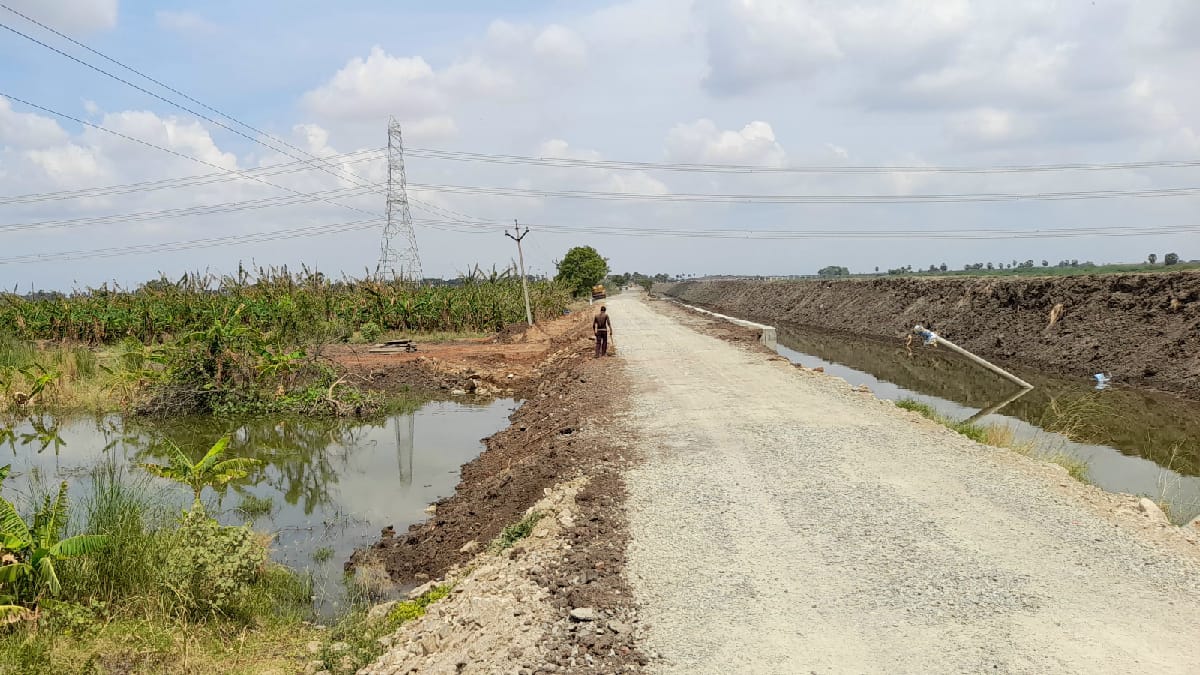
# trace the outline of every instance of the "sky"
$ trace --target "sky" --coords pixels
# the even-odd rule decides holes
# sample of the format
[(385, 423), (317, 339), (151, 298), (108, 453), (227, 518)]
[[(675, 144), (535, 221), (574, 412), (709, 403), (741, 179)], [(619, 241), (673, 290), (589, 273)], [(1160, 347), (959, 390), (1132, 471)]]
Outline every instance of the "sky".
[[(336, 3), (301, 1), (0, 0), (0, 209), (0, 289), (76, 289), (111, 281), (124, 285), (190, 271), (226, 274), (242, 265), (286, 265), (357, 277), (377, 267), (386, 201), (388, 121), (400, 122), (417, 248), (426, 277), (512, 265), (517, 251), (502, 229), (515, 220), (531, 228), (523, 244), (530, 273), (548, 274), (570, 246), (593, 245), (616, 272), (790, 275), (838, 264), (859, 272), (903, 266), (1044, 260), (1140, 261), (1151, 253), (1200, 258), (1200, 160), (1200, 3), (1190, 0), (689, 0)], [(1041, 193), (1084, 193), (1085, 199), (874, 203), (853, 197)], [(663, 200), (678, 194), (838, 196), (834, 204)], [(430, 157), (430, 150), (586, 161), (588, 166), (455, 161)], [(1104, 170), (985, 172), (910, 171), (911, 167), (1000, 167), (1063, 164), (1106, 165)], [(666, 164), (724, 164), (777, 169), (750, 173), (671, 171), (658, 166), (596, 165), (593, 160)], [(624, 199), (563, 198), (561, 191), (619, 193)], [(1188, 161), (1195, 166), (1134, 168), (1128, 163)], [(104, 55), (98, 55), (17, 15), (21, 13)], [(1097, 191), (1136, 192), (1137, 196), (1091, 199)], [(485, 195), (437, 186), (496, 187)], [(209, 177), (172, 187), (170, 179)], [(874, 166), (868, 174), (832, 170)]]

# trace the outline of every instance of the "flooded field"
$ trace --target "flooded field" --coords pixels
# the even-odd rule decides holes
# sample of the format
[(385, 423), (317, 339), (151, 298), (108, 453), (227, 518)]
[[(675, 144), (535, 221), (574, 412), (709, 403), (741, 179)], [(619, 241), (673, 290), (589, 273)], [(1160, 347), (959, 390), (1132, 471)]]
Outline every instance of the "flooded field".
[[(1008, 402), (1019, 391), (1008, 381), (944, 350), (914, 345), (910, 350), (900, 341), (865, 339), (778, 323), (778, 353), (807, 367), (818, 367), (855, 385), (867, 385), (879, 397), (891, 400), (910, 398), (928, 404), (954, 420), (976, 417), (979, 423), (1009, 425), (1019, 439), (1034, 439), (1044, 451), (1067, 453), (1087, 462), (1089, 481), (1107, 490), (1143, 495), (1168, 504), (1171, 520), (1182, 523), (1200, 514), (1200, 404), (1173, 396), (1112, 386), (1099, 391), (1088, 377), (1071, 380), (1016, 368), (1014, 372), (1036, 388)], [(1068, 432), (1074, 441), (1057, 432)]]
[[(504, 427), (517, 402), (505, 398), (486, 405), (469, 405), (450, 402), (427, 403), (411, 414), (394, 415), (371, 423), (341, 420), (261, 419), (233, 422), (204, 418), (155, 423), (127, 421), (115, 415), (89, 419), (59, 419), (37, 415), (0, 428), (0, 464), (12, 464), (12, 473), (5, 490), (19, 490), (31, 481), (49, 483), (67, 479), (73, 496), (82, 494), (89, 471), (109, 460), (126, 467), (129, 474), (138, 474), (137, 462), (164, 463), (166, 443), (175, 443), (196, 459), (224, 434), (232, 434), (229, 455), (261, 459), (264, 465), (245, 478), (216, 493), (204, 491), (209, 511), (225, 524), (253, 523), (257, 530), (276, 535), (272, 556), (276, 561), (313, 574), (318, 612), (328, 615), (345, 601), (341, 566), (355, 548), (373, 542), (388, 524), (403, 532), (409, 524), (424, 519), (427, 505), (452, 492), (459, 479), (460, 466), (483, 451), (481, 440)], [(159, 479), (169, 498), (185, 508), (192, 498), (189, 488)]]

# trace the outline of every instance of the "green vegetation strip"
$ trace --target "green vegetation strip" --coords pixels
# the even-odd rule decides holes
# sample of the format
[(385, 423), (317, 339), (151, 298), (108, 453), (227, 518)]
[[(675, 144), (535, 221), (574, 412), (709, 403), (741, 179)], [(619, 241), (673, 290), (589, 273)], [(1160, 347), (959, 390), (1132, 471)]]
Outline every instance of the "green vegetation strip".
[(915, 400), (906, 398), (896, 402), (897, 407), (916, 413), (945, 426), (981, 444), (1010, 449), (1022, 454), (1037, 457), (1063, 467), (1072, 478), (1081, 482), (1088, 482), (1089, 467), (1086, 461), (1065, 452), (1052, 452), (1040, 449), (1032, 442), (1017, 442), (1010, 427), (995, 425), (980, 425), (951, 419), (937, 412), (933, 407)]
[[(104, 286), (70, 294), (0, 295), (0, 412), (26, 413), (35, 410), (125, 410), (162, 417), (189, 414), (280, 414), (359, 416), (379, 411), (387, 403), (360, 390), (354, 381), (341, 378), (321, 352), (325, 344), (341, 342), (372, 342), (394, 336), (441, 339), (484, 334), (526, 318), (520, 280), (508, 274), (471, 275), (452, 285), (418, 286), (398, 281), (329, 279), (318, 273), (291, 274), (283, 270), (261, 270), (256, 278), (242, 269), (237, 276), (217, 278), (186, 275), (178, 281), (160, 279), (130, 291)], [(572, 299), (568, 284), (543, 280), (530, 283), (530, 300), (535, 318), (559, 316)]]

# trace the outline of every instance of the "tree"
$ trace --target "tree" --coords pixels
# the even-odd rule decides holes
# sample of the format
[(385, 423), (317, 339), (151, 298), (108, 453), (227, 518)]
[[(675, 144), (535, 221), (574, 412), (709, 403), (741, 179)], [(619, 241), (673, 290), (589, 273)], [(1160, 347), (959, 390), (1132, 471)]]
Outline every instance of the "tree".
[(1157, 259), (1157, 254), (1153, 253), (1150, 253), (1147, 258), (1150, 265), (1151, 264), (1152, 265), (1156, 263)]
[(1168, 253), (1164, 256), (1164, 265), (1168, 265), (1168, 266), (1177, 264), (1179, 261), (1179, 257), (1177, 253), (1172, 252)]
[(597, 284), (607, 275), (609, 270), (607, 262), (595, 249), (589, 246), (571, 248), (560, 262), (556, 263), (558, 273), (555, 280), (567, 284), (574, 294), (578, 296), (590, 294), (591, 288)]
[(939, 267), (940, 271), (944, 272), (948, 271), (948, 267), (946, 263), (943, 262)]
[(994, 267), (993, 263), (989, 262), (986, 265), (986, 269), (988, 270), (992, 270), (995, 268)]
[(262, 462), (256, 459), (237, 458), (219, 461), (230, 440), (229, 436), (225, 436), (216, 442), (199, 462), (193, 463), (181, 449), (172, 442), (168, 446), (170, 453), (167, 465), (149, 464), (139, 465), (152, 474), (186, 484), (193, 489), (194, 497), (193, 508), (202, 508), (200, 497), (203, 487), (222, 485), (232, 480), (244, 478), (250, 469), (258, 467)]
[(1042, 260), (1042, 267), (1047, 267), (1050, 265), (1049, 264), (1048, 260)]
[(818, 270), (818, 276), (825, 277), (848, 276), (850, 273), (848, 268), (840, 266), (828, 266)]

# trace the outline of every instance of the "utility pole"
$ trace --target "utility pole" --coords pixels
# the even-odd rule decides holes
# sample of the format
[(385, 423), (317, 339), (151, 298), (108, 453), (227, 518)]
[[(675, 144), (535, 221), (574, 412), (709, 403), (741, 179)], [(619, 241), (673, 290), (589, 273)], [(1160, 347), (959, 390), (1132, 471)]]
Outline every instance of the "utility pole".
[(529, 295), (524, 265), (521, 241), (529, 232), (528, 225), (522, 233), (516, 219), (514, 219), (514, 233), (505, 232), (505, 236), (509, 237), (515, 241), (517, 245), (521, 278), (524, 296), (525, 307), (528, 325), (532, 327), (534, 324), (532, 317)]

